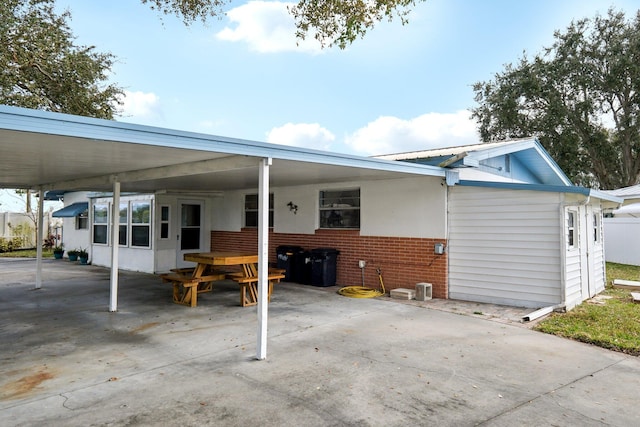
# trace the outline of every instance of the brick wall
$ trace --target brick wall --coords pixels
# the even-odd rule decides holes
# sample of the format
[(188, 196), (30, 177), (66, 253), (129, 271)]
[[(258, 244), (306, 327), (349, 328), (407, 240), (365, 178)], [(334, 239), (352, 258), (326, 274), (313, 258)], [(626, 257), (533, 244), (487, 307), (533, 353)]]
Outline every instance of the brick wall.
[[(447, 243), (442, 239), (359, 236), (359, 230), (324, 230), (317, 230), (314, 235), (302, 234), (281, 234), (270, 231), (269, 240), (269, 262), (276, 263), (276, 248), (282, 245), (299, 246), (307, 250), (318, 248), (334, 248), (340, 251), (337, 261), (337, 284), (341, 286), (362, 285), (362, 273), (358, 265), (358, 260), (365, 260), (367, 264), (365, 271), (365, 286), (373, 288), (378, 287), (379, 283), (376, 268), (381, 268), (384, 284), (387, 291), (399, 287), (413, 289), (418, 282), (432, 283), (433, 298), (447, 298), (447, 254), (434, 255), (434, 243)], [(239, 232), (211, 231), (211, 251), (255, 251), (257, 246), (257, 228), (246, 228)]]

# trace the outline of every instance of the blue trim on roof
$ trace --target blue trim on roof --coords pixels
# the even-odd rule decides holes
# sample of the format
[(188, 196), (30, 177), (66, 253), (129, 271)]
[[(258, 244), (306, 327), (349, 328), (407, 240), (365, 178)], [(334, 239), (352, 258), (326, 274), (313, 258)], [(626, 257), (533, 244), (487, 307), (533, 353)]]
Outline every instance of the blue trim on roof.
[(17, 131), (118, 142), (220, 153), (305, 162), (413, 174), (444, 177), (445, 173), (443, 168), (433, 166), (393, 161), (275, 144), (189, 132), (80, 116), (10, 106), (0, 105), (0, 128)]
[(61, 218), (70, 217), (75, 217), (84, 212), (88, 210), (88, 202), (77, 202), (79, 203), (74, 203), (59, 210), (52, 213), (52, 217), (63, 217)]
[(580, 194), (586, 196), (592, 196), (600, 199), (622, 204), (623, 199), (600, 191), (578, 186), (549, 185), (541, 184), (512, 183), (504, 182), (474, 181), (460, 180), (457, 185), (473, 187), (498, 188), (501, 189), (522, 190), (567, 193)]

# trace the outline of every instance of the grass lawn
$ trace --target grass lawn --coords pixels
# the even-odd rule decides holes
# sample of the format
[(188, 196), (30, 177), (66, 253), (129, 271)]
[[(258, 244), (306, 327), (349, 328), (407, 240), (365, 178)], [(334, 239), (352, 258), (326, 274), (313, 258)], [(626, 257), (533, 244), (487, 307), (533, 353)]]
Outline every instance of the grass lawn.
[[(28, 249), (24, 250), (19, 250), (10, 252), (6, 252), (0, 253), (0, 257), (5, 257), (28, 258), (36, 258), (36, 249)], [(43, 249), (43, 258), (53, 258), (53, 253), (51, 250)]]
[[(609, 349), (635, 355), (640, 355), (640, 304), (633, 302), (629, 290), (617, 289), (609, 285), (601, 295), (609, 298), (604, 300), (602, 304), (594, 304), (585, 302), (567, 313), (554, 313), (533, 328), (536, 330), (592, 344)], [(611, 263), (607, 263), (607, 280), (610, 284), (615, 279), (619, 279), (640, 281), (640, 267)]]

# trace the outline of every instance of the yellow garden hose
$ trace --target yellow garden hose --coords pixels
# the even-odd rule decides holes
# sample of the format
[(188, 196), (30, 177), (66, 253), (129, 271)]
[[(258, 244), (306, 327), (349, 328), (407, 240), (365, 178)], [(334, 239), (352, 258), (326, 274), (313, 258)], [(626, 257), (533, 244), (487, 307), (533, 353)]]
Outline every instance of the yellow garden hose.
[(373, 298), (385, 295), (386, 291), (385, 290), (383, 281), (381, 271), (378, 267), (377, 271), (381, 288), (381, 290), (373, 289), (365, 287), (363, 282), (363, 286), (352, 286), (344, 287), (338, 290), (339, 294), (347, 297), (356, 298)]

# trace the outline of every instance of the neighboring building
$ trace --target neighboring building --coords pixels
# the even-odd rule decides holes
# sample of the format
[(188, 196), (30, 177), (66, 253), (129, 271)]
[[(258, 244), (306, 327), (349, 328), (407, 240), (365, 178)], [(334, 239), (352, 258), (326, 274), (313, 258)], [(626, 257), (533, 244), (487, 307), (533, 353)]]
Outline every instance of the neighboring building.
[(640, 185), (636, 185), (615, 190), (606, 191), (606, 193), (625, 199), (623, 205), (618, 209), (614, 210), (604, 218), (604, 228), (606, 237), (605, 246), (606, 261), (616, 263), (640, 266)]
[[(281, 245), (299, 246), (306, 249), (334, 248), (340, 251), (337, 267), (337, 284), (342, 285), (360, 285), (362, 274), (357, 261), (366, 260), (365, 283), (370, 287), (378, 284), (376, 269), (381, 268), (386, 288), (413, 287), (419, 282), (433, 283), (433, 297), (479, 301), (536, 308), (550, 306), (569, 309), (604, 289), (605, 273), (602, 221), (602, 210), (618, 206), (619, 199), (604, 193), (574, 186), (536, 140), (522, 140), (382, 156), (378, 158), (426, 165), (445, 171), (435, 176), (398, 175), (391, 178), (336, 179), (323, 183), (291, 182), (270, 187), (270, 262), (276, 262), (276, 248)], [(223, 191), (159, 191), (122, 195), (120, 200), (119, 267), (125, 269), (155, 273), (186, 265), (182, 259), (185, 252), (217, 250), (254, 250), (257, 242), (257, 194), (254, 188), (231, 188)], [(64, 224), (65, 248), (89, 247), (93, 264), (108, 266), (110, 262), (109, 224), (112, 200), (109, 193), (72, 192), (63, 194), (68, 216)], [(441, 254), (435, 249), (438, 244), (448, 248)]]

